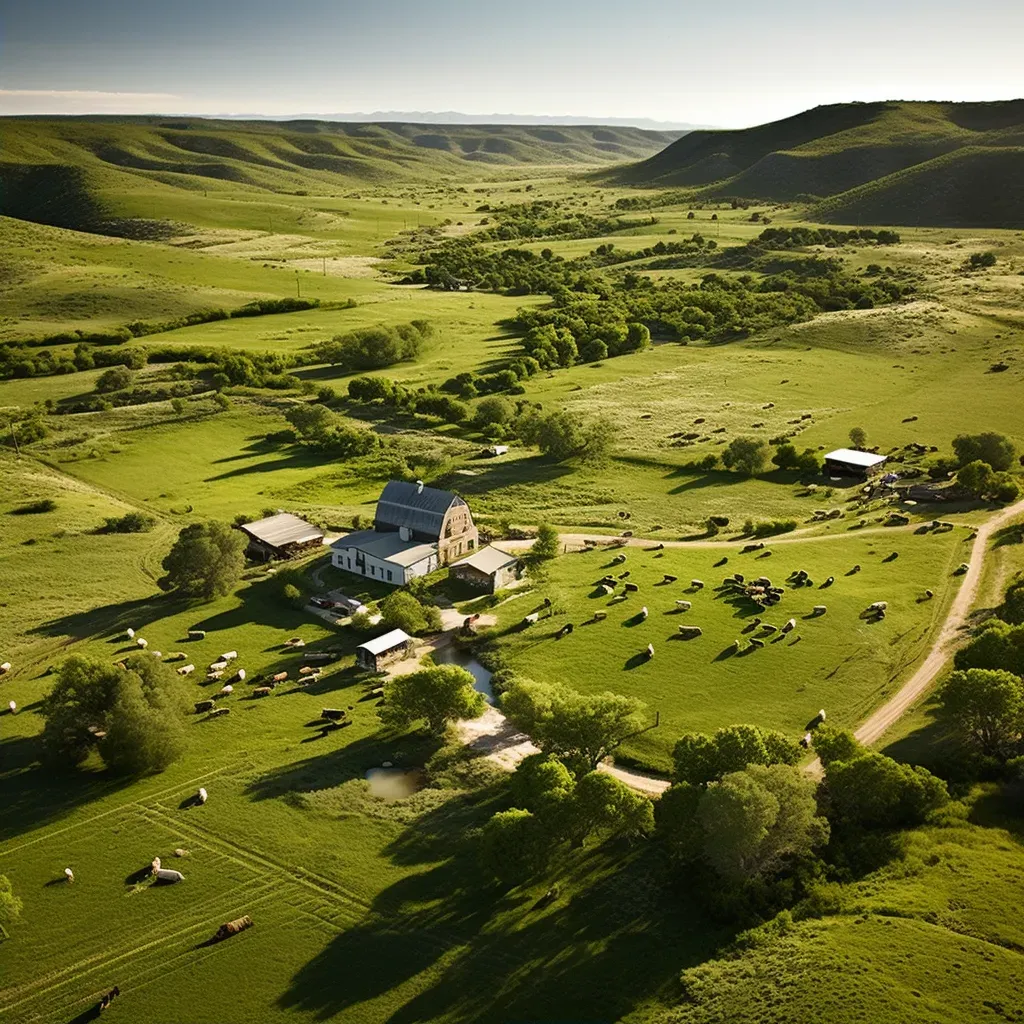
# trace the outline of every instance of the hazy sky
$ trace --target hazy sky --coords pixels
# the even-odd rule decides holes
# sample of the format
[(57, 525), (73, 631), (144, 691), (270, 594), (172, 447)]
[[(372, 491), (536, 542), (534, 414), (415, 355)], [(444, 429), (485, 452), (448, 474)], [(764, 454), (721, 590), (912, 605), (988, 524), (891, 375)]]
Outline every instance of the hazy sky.
[(695, 2), (688, 0), (517, 0), (513, 3), (480, 0), (122, 0), (0, 0), (0, 113), (74, 112), (265, 113), (426, 110), (602, 117), (639, 117), (730, 126), (757, 124), (822, 103), (878, 99), (992, 99), (1024, 97), (1024, 0), (866, 0), (841, 5), (834, 0)]

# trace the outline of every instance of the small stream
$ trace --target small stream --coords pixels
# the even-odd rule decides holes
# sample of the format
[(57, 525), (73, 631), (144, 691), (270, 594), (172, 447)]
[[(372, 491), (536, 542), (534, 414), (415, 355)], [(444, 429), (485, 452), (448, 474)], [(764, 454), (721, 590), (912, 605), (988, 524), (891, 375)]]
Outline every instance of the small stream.
[(489, 704), (494, 705), (496, 702), (491, 685), (492, 672), (488, 670), (475, 658), (457, 648), (453, 644), (449, 644), (436, 651), (433, 656), (435, 661), (442, 664), (455, 664), (465, 669), (473, 676), (475, 689), (483, 695)]

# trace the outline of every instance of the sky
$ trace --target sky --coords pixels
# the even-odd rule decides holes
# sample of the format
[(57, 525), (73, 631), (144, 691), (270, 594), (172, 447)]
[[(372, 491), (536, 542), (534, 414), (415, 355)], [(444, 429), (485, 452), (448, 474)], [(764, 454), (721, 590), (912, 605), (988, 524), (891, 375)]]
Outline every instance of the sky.
[(732, 0), (728, 3), (686, 0), (429, 0), (8, 0), (0, 0), (0, 113), (160, 113), (293, 115), (315, 113), (454, 110), (476, 115), (501, 114), (629, 118), (735, 127), (764, 123), (820, 104), (885, 99), (991, 100), (1024, 97), (1024, 0), (862, 0), (852, 5), (831, 0)]

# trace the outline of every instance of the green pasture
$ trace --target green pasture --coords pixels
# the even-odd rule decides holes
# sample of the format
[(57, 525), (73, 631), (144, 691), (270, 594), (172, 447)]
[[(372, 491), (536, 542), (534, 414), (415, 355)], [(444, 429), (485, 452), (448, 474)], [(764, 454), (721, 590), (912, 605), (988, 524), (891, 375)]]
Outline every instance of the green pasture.
[[(837, 725), (853, 727), (893, 691), (928, 648), (958, 581), (951, 573), (964, 558), (966, 530), (928, 536), (903, 528), (824, 539), (767, 539), (766, 550), (744, 554), (736, 544), (707, 544), (691, 549), (626, 548), (626, 563), (613, 565), (608, 549), (568, 555), (553, 562), (536, 594), (499, 609), (496, 646), (512, 668), (525, 677), (548, 682), (567, 681), (586, 691), (610, 690), (639, 698), (660, 715), (660, 727), (627, 743), (622, 753), (658, 771), (668, 770), (672, 745), (683, 731), (708, 731), (739, 722), (753, 722), (797, 737), (821, 707)], [(765, 575), (787, 589), (780, 604), (762, 611), (747, 600), (731, 599), (716, 589), (735, 570), (752, 579)], [(622, 586), (611, 599), (596, 584), (605, 573), (627, 573), (640, 590), (622, 601)], [(522, 617), (545, 597), (551, 599), (552, 614), (523, 629)], [(766, 634), (752, 623), (755, 614), (778, 629), (790, 618), (797, 620), (793, 632)], [(888, 601), (887, 618), (877, 623), (860, 616), (874, 601)], [(793, 588), (785, 580), (796, 569), (808, 570), (815, 587)], [(677, 631), (682, 624), (700, 626), (703, 636), (683, 641)], [(557, 640), (554, 634), (566, 623), (574, 624), (574, 633)], [(765, 640), (764, 649), (748, 649), (751, 636)], [(679, 612), (676, 600), (690, 600), (692, 609)], [(690, 586), (692, 578), (706, 582), (702, 591)], [(815, 605), (826, 605), (827, 614), (815, 616)], [(936, 592), (933, 601), (923, 599), (926, 588)], [(665, 574), (677, 576), (675, 583), (661, 583)], [(648, 643), (655, 647), (654, 659), (647, 659)], [(598, 610), (608, 614), (601, 622), (593, 618)], [(738, 638), (741, 653), (730, 650)], [(899, 558), (885, 562), (895, 550)]]

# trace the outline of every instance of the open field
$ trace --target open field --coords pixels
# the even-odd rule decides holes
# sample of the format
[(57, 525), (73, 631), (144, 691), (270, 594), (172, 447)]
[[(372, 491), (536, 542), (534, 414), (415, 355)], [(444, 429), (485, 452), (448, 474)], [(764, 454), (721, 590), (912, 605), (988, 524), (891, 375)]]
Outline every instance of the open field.
[[(941, 621), (957, 579), (950, 574), (962, 559), (964, 530), (924, 537), (904, 529), (815, 540), (766, 540), (771, 558), (760, 552), (741, 554), (739, 545), (715, 544), (691, 552), (674, 548), (657, 551), (629, 548), (625, 564), (612, 566), (610, 552), (597, 550), (560, 559), (534, 594), (499, 611), (497, 650), (526, 677), (550, 683), (569, 678), (584, 691), (610, 690), (641, 698), (660, 718), (660, 727), (628, 743), (622, 753), (656, 771), (668, 771), (672, 744), (683, 731), (707, 732), (748, 719), (795, 736), (822, 706), (835, 723), (851, 727), (886, 696), (928, 648), (935, 624)], [(762, 611), (750, 601), (731, 598), (718, 589), (724, 576), (740, 570), (749, 581), (763, 574), (788, 589), (779, 605)], [(640, 592), (610, 598), (595, 585), (607, 571), (616, 575), (627, 570)], [(552, 615), (526, 630), (518, 628), (523, 615), (544, 597), (551, 598)], [(861, 616), (870, 603), (884, 600), (890, 604), (885, 621), (874, 622)], [(790, 618), (797, 620), (793, 632), (768, 634), (753, 623), (755, 615), (779, 628)], [(816, 586), (795, 588), (785, 582), (796, 569), (806, 569)], [(690, 641), (679, 638), (679, 626), (699, 625), (704, 635)], [(569, 621), (577, 628), (571, 635), (556, 641), (553, 634)], [(763, 651), (748, 648), (751, 637), (765, 641)], [(689, 600), (693, 607), (680, 613), (676, 600)], [(689, 585), (693, 578), (707, 583), (701, 591)], [(825, 605), (828, 613), (817, 618), (812, 608)], [(922, 600), (925, 589), (936, 591), (935, 600)], [(656, 648), (653, 660), (645, 657), (648, 643)], [(604, 621), (592, 620), (598, 609), (608, 614)], [(664, 574), (677, 576), (677, 582), (662, 584)], [(743, 647), (738, 654), (731, 649), (737, 638)], [(883, 561), (897, 550), (898, 560)]]
[[(822, 455), (862, 426), (894, 470), (919, 482), (959, 434), (996, 430), (1024, 452), (1024, 241), (1011, 188), (987, 205), (957, 204), (945, 221), (913, 202), (924, 182), (971, 181), (979, 134), (1000, 167), (1019, 153), (1015, 109), (999, 108), (1004, 125), (958, 124), (962, 110), (859, 105), (749, 133), (693, 133), (639, 165), (669, 139), (625, 129), (470, 126), (5, 121), (0, 180), (36, 166), (71, 204), (3, 207), (0, 219), (0, 344), (146, 323), (128, 342), (92, 342), (77, 370), (73, 336), (17, 350), (66, 360), (57, 373), (19, 364), (0, 380), (0, 660), (14, 666), (0, 681), (0, 758), (0, 868), (26, 906), (0, 947), (0, 1017), (16, 1024), (85, 1022), (100, 993), (120, 985), (117, 1019), (142, 1024), (325, 1021), (405, 1024), (574, 1019), (629, 1024), (882, 1020), (910, 1024), (1019, 1018), (1020, 928), (1012, 911), (1024, 872), (1020, 811), (997, 785), (953, 778), (954, 803), (928, 824), (881, 838), (861, 865), (819, 861), (826, 896), (731, 946), (749, 923), (715, 914), (657, 841), (609, 841), (569, 851), (534, 881), (506, 889), (481, 871), (475, 831), (512, 801), (507, 780), (491, 766), (430, 767), (441, 739), (382, 727), (370, 678), (354, 670), (358, 634), (284, 600), (282, 575), (250, 564), (228, 594), (204, 603), (161, 592), (162, 561), (184, 525), (285, 509), (336, 534), (370, 518), (387, 478), (422, 479), (464, 495), (478, 524), (507, 539), (546, 521), (566, 535), (636, 535), (620, 568), (607, 550), (561, 554), (534, 574), (529, 590), (498, 606), (487, 640), (522, 677), (639, 697), (660, 723), (618, 750), (620, 764), (665, 773), (679, 734), (747, 722), (799, 737), (819, 707), (840, 727), (863, 723), (926, 659), (958, 590), (972, 534), (998, 507), (962, 494), (946, 503), (863, 493), (861, 483), (768, 468), (752, 476), (700, 464), (737, 438), (782, 439)], [(688, 285), (687, 296), (775, 297), (785, 275), (793, 291), (827, 278), (847, 290), (800, 316), (724, 319), (687, 339), (672, 315), (649, 314), (653, 344), (641, 352), (543, 368), (498, 391), (520, 417), (525, 404), (611, 423), (607, 457), (555, 459), (506, 428), (491, 434), (475, 421), (348, 399), (353, 376), (385, 377), (414, 394), (458, 396), (470, 418), (485, 398), (451, 386), (458, 374), (492, 375), (525, 354), (516, 311), (549, 312), (554, 293), (596, 317), (606, 306)], [(128, 626), (161, 651), (187, 653), (190, 701), (211, 695), (201, 669), (231, 648), (249, 675), (220, 719), (188, 716), (186, 754), (159, 774), (119, 778), (92, 755), (82, 768), (59, 774), (41, 762), (42, 702), (67, 654), (109, 662), (129, 651)], [(572, 261), (564, 291), (516, 282), (440, 287), (396, 283), (453, 244), (514, 261)], [(307, 347), (353, 331), (421, 321), (434, 329), (416, 356), (367, 371), (311, 362)], [(929, 694), (875, 745), (898, 759), (946, 770), (953, 755)], [(765, 226), (801, 228), (827, 221), (898, 225), (899, 238), (758, 249)], [(985, 553), (973, 622), (983, 620), (1024, 570), (1024, 544), (1007, 528)], [(312, 402), (340, 427), (373, 431), (370, 454), (353, 455), (287, 435), (287, 413)], [(318, 551), (295, 565), (308, 588), (379, 600), (384, 590), (333, 569)], [(427, 787), (394, 804), (372, 795), (364, 773), (384, 762), (426, 774)], [(715, 590), (734, 571), (787, 586), (782, 602), (765, 613)], [(176, 326), (184, 316), (299, 295), (320, 307)], [(273, 366), (265, 380), (216, 379), (228, 352)], [(315, 685), (294, 685), (304, 654), (330, 647), (339, 655)], [(148, 887), (139, 875), (155, 854), (187, 877), (178, 887)], [(131, 388), (98, 393), (104, 366), (135, 353)], [(593, 585), (605, 572), (627, 572), (640, 591), (614, 604)], [(741, 553), (745, 520), (781, 522), (764, 551)], [(135, 511), (154, 518), (146, 533), (102, 533), (105, 519)], [(253, 676), (287, 670), (292, 679), (264, 700), (249, 697)], [(226, 942), (206, 944), (220, 923), (248, 912), (256, 927)], [(891, 301), (857, 302), (858, 291), (884, 279), (900, 285)], [(323, 732), (321, 708), (348, 708), (348, 726)], [(519, 622), (547, 597), (554, 614), (525, 630)], [(785, 638), (749, 626), (755, 613), (774, 626), (797, 620)], [(866, 151), (886, 156), (871, 179), (858, 179)], [(883, 621), (861, 617), (872, 601), (889, 602)], [(786, 583), (795, 568), (810, 572), (812, 588)], [(701, 638), (677, 641), (679, 624), (701, 626)], [(480, 455), (496, 439), (512, 448), (498, 459)], [(188, 806), (199, 785), (210, 790), (206, 806)], [(430, 594), (466, 595), (436, 580)], [(730, 521), (713, 537), (709, 516)]]

